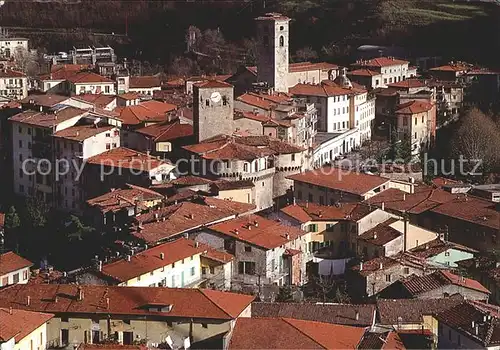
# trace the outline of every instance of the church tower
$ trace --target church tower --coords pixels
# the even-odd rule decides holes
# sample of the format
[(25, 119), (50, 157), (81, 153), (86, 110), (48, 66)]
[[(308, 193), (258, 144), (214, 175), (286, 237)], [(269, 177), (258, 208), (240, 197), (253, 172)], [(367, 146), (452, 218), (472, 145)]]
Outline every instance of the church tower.
[(289, 45), (289, 24), (290, 18), (277, 13), (268, 13), (263, 16), (256, 18), (258, 55), (257, 64), (257, 76), (258, 82), (266, 82), (270, 88), (274, 88), (274, 91), (281, 92), (288, 92)]
[(198, 143), (210, 138), (221, 134), (230, 135), (234, 132), (233, 119), (234, 109), (234, 105), (233, 97), (234, 93), (232, 85), (221, 81), (212, 80), (194, 84), (193, 89), (193, 123), (194, 135)]

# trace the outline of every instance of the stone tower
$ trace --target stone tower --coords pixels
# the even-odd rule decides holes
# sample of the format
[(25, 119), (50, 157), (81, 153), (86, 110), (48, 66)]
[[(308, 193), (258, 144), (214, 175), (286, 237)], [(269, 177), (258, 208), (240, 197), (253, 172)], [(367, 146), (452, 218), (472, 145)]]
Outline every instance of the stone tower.
[(268, 13), (263, 16), (256, 18), (257, 28), (257, 41), (258, 49), (257, 72), (259, 82), (265, 82), (277, 92), (288, 92), (289, 47), (289, 18), (277, 13)]
[(212, 80), (198, 83), (193, 86), (193, 124), (194, 134), (198, 143), (214, 136), (222, 134), (230, 135), (234, 132), (233, 121), (234, 106), (233, 95), (234, 93), (232, 85), (221, 81)]

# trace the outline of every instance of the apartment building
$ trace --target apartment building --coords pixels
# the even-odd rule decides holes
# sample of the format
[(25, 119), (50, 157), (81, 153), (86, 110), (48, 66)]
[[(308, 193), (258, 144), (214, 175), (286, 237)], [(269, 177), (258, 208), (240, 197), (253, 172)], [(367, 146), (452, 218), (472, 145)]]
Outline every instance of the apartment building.
[(71, 95), (94, 94), (116, 95), (115, 86), (115, 81), (92, 72), (79, 72), (66, 78), (65, 82), (63, 83), (64, 87), (63, 88), (66, 93)]
[(33, 265), (33, 263), (26, 259), (18, 255), (13, 252), (8, 252), (0, 254), (0, 287), (3, 287), (14, 284), (27, 284), (30, 277), (30, 269)]
[(0, 40), (0, 56), (6, 58), (16, 57), (17, 51), (20, 50), (28, 50), (28, 39), (20, 37), (2, 37)]
[(161, 91), (161, 82), (159, 76), (130, 76), (129, 81), (128, 92), (136, 93), (148, 96), (152, 98), (154, 91)]
[(211, 246), (216, 249), (225, 251), (235, 257), (233, 266), (232, 285), (234, 289), (256, 292), (257, 289), (265, 285), (271, 285), (275, 283), (280, 286), (285, 285), (301, 285), (307, 281), (306, 270), (306, 263), (312, 259), (312, 252), (310, 248), (311, 234), (294, 227), (283, 225), (277, 221), (266, 219), (257, 215), (251, 215), (237, 218), (213, 225), (195, 234), (195, 240)]
[(0, 308), (0, 348), (3, 350), (47, 349), (47, 324), (55, 315), (39, 312), (34, 312), (11, 308)]
[[(397, 59), (393, 57), (381, 57), (368, 60), (359, 60), (354, 64), (352, 65), (353, 69), (366, 69), (370, 71), (370, 74), (374, 76), (372, 80), (372, 85), (366, 87), (370, 88), (387, 87), (388, 84), (400, 82), (416, 76), (416, 67), (410, 66), (408, 61)], [(351, 75), (355, 80), (356, 75)]]
[(69, 345), (85, 343), (97, 344), (109, 338), (120, 344), (130, 345), (143, 341), (147, 347), (164, 342), (167, 337), (178, 347), (184, 344), (185, 339), (189, 338), (193, 344), (231, 331), (237, 318), (251, 316), (251, 303), (255, 297), (213, 290), (195, 289), (136, 287), (102, 286), (51, 284), (13, 286), (0, 290), (0, 306), (6, 308), (12, 307), (33, 312), (47, 312), (57, 314), (47, 324), (47, 347), (65, 347)]
[(0, 96), (4, 98), (20, 100), (28, 96), (28, 83), (27, 76), (20, 72), (3, 68), (5, 69), (0, 69)]

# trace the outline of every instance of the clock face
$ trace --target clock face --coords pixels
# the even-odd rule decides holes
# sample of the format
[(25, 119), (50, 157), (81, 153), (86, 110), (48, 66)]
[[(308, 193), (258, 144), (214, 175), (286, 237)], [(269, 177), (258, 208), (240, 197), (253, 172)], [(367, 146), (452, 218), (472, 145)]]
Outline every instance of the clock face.
[(221, 100), (221, 94), (218, 92), (213, 92), (211, 95), (210, 100), (211, 98), (212, 102), (217, 103)]

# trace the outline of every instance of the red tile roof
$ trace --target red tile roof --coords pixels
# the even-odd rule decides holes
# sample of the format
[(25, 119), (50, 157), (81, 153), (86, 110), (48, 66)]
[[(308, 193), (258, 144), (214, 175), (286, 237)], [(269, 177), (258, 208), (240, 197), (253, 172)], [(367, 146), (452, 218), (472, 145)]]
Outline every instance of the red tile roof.
[(99, 94), (80, 94), (82, 95), (77, 95), (72, 97), (73, 99), (80, 100), (94, 104), (96, 107), (103, 108), (107, 107), (110, 104), (116, 99), (116, 97), (111, 95)]
[(255, 187), (255, 184), (250, 180), (244, 180), (232, 181), (220, 180), (213, 183), (213, 187), (220, 191), (232, 190), (239, 189), (251, 188)]
[(295, 227), (285, 226), (278, 222), (264, 218), (260, 216), (252, 214), (244, 217), (240, 217), (210, 226), (211, 230), (222, 234), (251, 244), (260, 247), (267, 249), (272, 249), (278, 247), (294, 240), (306, 234), (307, 233)]
[(0, 308), (0, 343), (6, 342), (13, 338), (15, 339), (16, 345), (24, 338), (55, 316), (54, 315), (40, 312), (33, 312), (16, 309)]
[(26, 78), (26, 76), (25, 74), (21, 72), (8, 69), (0, 69), (0, 78)]
[(290, 18), (279, 13), (273, 13), (269, 12), (271, 13), (266, 13), (262, 16), (257, 17), (256, 20), (284, 20), (289, 21), (290, 19)]
[(69, 71), (78, 72), (85, 69), (89, 69), (93, 66), (92, 65), (86, 64), (56, 64), (51, 67), (51, 71), (52, 73), (60, 71)]
[(148, 88), (161, 87), (161, 82), (159, 77), (157, 76), (131, 76), (129, 82), (129, 87), (133, 89), (140, 88)]
[(405, 279), (400, 281), (401, 284), (410, 295), (415, 296), (437, 289), (441, 288), (447, 285), (455, 285), (485, 293), (490, 295), (490, 291), (483, 286), (478, 282), (472, 279), (466, 278), (452, 274), (451, 272), (444, 270), (442, 271), (437, 271), (427, 275), (421, 276), (412, 275)]
[(197, 176), (189, 175), (185, 176), (183, 176), (173, 180), (169, 182), (173, 185), (180, 187), (185, 186), (189, 186), (204, 185), (212, 183), (212, 180), (211, 180)]
[(87, 159), (87, 163), (97, 165), (114, 167), (115, 168), (123, 168), (147, 171), (158, 168), (163, 165), (170, 164), (168, 161), (158, 159), (158, 158), (130, 149), (123, 147), (118, 147), (89, 158)]
[(407, 79), (402, 81), (389, 84), (387, 84), (388, 87), (395, 88), (422, 88), (426, 87), (426, 85), (424, 81), (416, 79)]
[(430, 69), (430, 71), (442, 71), (457, 72), (466, 71), (470, 68), (465, 65), (457, 64), (449, 64), (445, 65), (436, 67)]
[(84, 125), (78, 125), (80, 126), (75, 126), (64, 129), (59, 131), (54, 134), (55, 137), (81, 142), (92, 137), (111, 130), (116, 127), (107, 125), (106, 126)]
[(302, 148), (268, 136), (236, 136), (220, 135), (194, 145), (184, 146), (184, 149), (205, 159), (214, 159), (229, 160), (233, 159), (248, 160), (252, 160), (271, 155), (297, 153), (304, 152)]
[(367, 76), (371, 77), (374, 76), (381, 75), (381, 73), (367, 69), (357, 69), (347, 73), (347, 75), (362, 76)]
[(199, 247), (199, 248), (203, 250), (202, 257), (222, 264), (225, 264), (234, 260), (235, 256), (227, 252), (218, 250), (206, 244), (200, 243), (198, 243)]
[(102, 83), (107, 83), (114, 84), (113, 80), (92, 72), (77, 72), (77, 73), (67, 76), (65, 80), (67, 80), (75, 84), (81, 84)]
[(231, 88), (234, 86), (230, 84), (222, 81), (214, 80), (207, 80), (197, 83), (195, 83), (194, 86), (195, 86), (202, 89), (205, 88)]
[(431, 180), (431, 181), (433, 185), (440, 188), (447, 185), (462, 185), (463, 183), (462, 181), (450, 179), (442, 177), (436, 177)]
[(302, 223), (306, 223), (310, 221), (330, 221), (351, 220), (356, 221), (376, 210), (376, 208), (367, 205), (356, 203), (342, 203), (337, 206), (331, 206), (321, 205), (314, 203), (299, 203), (292, 205), (290, 205), (281, 209), (280, 211)]
[(130, 92), (129, 93), (125, 93), (117, 95), (116, 97), (125, 100), (135, 100), (140, 98), (140, 95), (138, 93)]
[(228, 347), (230, 349), (355, 349), (361, 340), (365, 331), (364, 328), (301, 320), (282, 318), (239, 318), (236, 322)]
[(122, 107), (117, 107), (114, 111), (118, 113), (120, 117), (126, 125), (135, 125), (140, 124), (144, 122), (162, 122), (167, 121), (167, 113), (174, 111), (177, 107), (174, 105), (153, 100), (143, 102), (137, 105)]
[(410, 250), (412, 254), (422, 258), (426, 258), (433, 257), (444, 252), (452, 249), (472, 253), (477, 253), (477, 251), (471, 248), (455, 243), (448, 241), (443, 241), (439, 239), (436, 239), (416, 247)]
[(174, 241), (162, 244), (133, 255), (129, 262), (125, 259), (121, 259), (111, 263), (106, 264), (102, 266), (102, 273), (113, 278), (119, 282), (124, 282), (156, 270), (182, 260), (199, 254), (201, 255), (204, 251), (196, 242), (184, 238), (180, 238)]
[(358, 239), (377, 246), (383, 246), (396, 239), (402, 236), (402, 233), (396, 229), (390, 226), (392, 224), (399, 220), (395, 218), (391, 218), (358, 236)]
[(293, 95), (307, 96), (330, 97), (335, 96), (350, 95), (354, 95), (366, 92), (366, 90), (359, 88), (344, 88), (339, 86), (332, 82), (323, 81), (319, 84), (298, 84), (288, 90)]
[[(49, 312), (60, 314), (87, 314), (92, 315), (103, 314), (132, 315), (142, 317), (146, 315), (154, 315), (158, 317), (172, 317), (228, 320), (236, 319), (250, 304), (255, 297), (246, 295), (212, 290), (173, 288), (130, 287), (87, 285), (73, 285), (55, 284), (25, 285), (18, 284), (0, 290), (0, 306), (5, 307), (13, 306), (24, 310)], [(157, 311), (157, 307), (172, 305), (171, 311)], [(26, 305), (28, 296), (30, 297), (30, 304)], [(82, 300), (78, 299), (81, 290)], [(150, 310), (154, 305), (154, 311)]]
[(280, 104), (290, 103), (294, 99), (292, 99), (291, 95), (282, 93), (267, 94), (261, 93), (249, 92), (237, 97), (237, 101), (256, 107), (266, 110), (271, 110), (276, 108)]
[(500, 229), (500, 212), (495, 209), (495, 203), (478, 198), (465, 195), (457, 196), (456, 199), (447, 202), (431, 209), (432, 212), (482, 226), (484, 226), (498, 230)]
[(357, 65), (367, 67), (384, 67), (396, 65), (400, 65), (409, 64), (409, 62), (407, 61), (389, 57), (378, 57), (380, 58), (375, 58), (357, 63)]
[(189, 124), (182, 123), (178, 120), (171, 122), (164, 122), (150, 125), (143, 128), (137, 129), (136, 132), (142, 134), (152, 137), (154, 141), (159, 142), (165, 142), (179, 138), (184, 137), (192, 136), (194, 132), (193, 131), (193, 126)]
[(386, 210), (401, 212), (405, 211), (412, 214), (420, 214), (441, 204), (454, 200), (457, 196), (441, 189), (436, 189), (432, 187), (424, 185), (417, 185), (415, 188), (415, 193), (410, 194), (395, 188), (390, 188), (372, 197), (365, 201), (366, 203), (380, 206), (384, 204)]
[(395, 112), (397, 114), (402, 114), (409, 115), (426, 112), (431, 110), (434, 106), (433, 104), (428, 102), (417, 100), (413, 100), (408, 102), (401, 104), (396, 107)]
[(388, 186), (389, 179), (374, 175), (370, 175), (351, 171), (347, 173), (343, 169), (332, 167), (326, 167), (290, 176), (286, 178), (299, 182), (310, 184), (331, 189), (339, 190), (345, 192), (355, 194), (362, 195), (372, 190), (385, 184)]
[(50, 128), (54, 127), (61, 123), (73, 118), (81, 117), (87, 113), (85, 110), (73, 107), (68, 106), (58, 110), (53, 113), (47, 113), (30, 110), (27, 110), (11, 117), (9, 120), (17, 122), (41, 127)]
[(137, 204), (142, 208), (144, 202), (149, 201), (162, 200), (164, 196), (152, 190), (134, 185), (127, 184), (124, 189), (116, 189), (95, 198), (90, 199), (86, 202), (89, 206), (98, 208), (102, 213), (112, 212), (116, 212), (122, 209), (134, 206)]
[[(203, 198), (195, 202), (188, 201), (162, 208), (136, 217), (136, 221), (141, 224), (134, 227), (132, 234), (136, 237), (149, 243), (153, 243), (208, 225), (235, 217), (238, 214), (243, 214), (255, 209), (254, 205), (235, 202), (211, 198)], [(158, 213), (158, 219), (154, 217)]]
[(33, 266), (32, 262), (18, 255), (13, 252), (8, 252), (6, 253), (0, 254), (0, 276), (2, 276), (15, 271)]
[(338, 65), (325, 62), (316, 63), (306, 62), (299, 62), (297, 63), (290, 63), (289, 66), (289, 72), (303, 72), (317, 70), (325, 70), (338, 69), (339, 67)]

